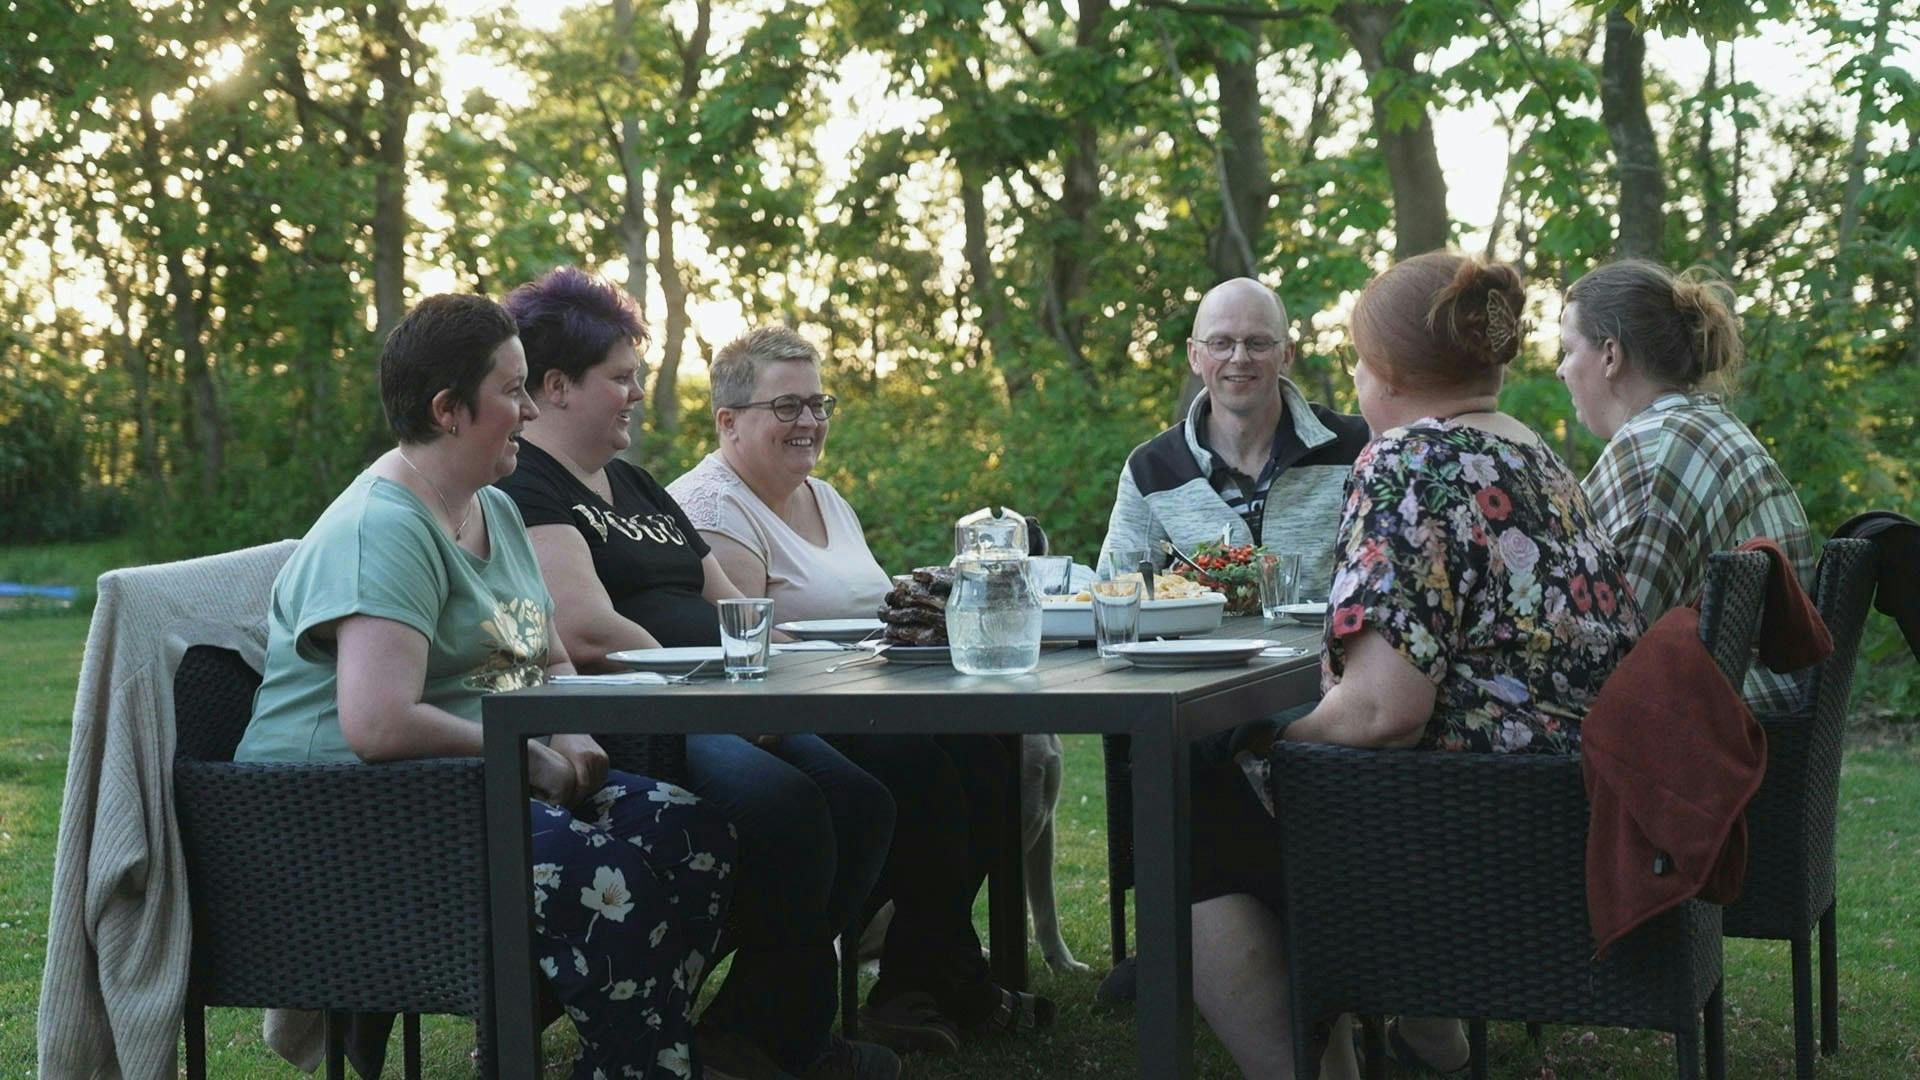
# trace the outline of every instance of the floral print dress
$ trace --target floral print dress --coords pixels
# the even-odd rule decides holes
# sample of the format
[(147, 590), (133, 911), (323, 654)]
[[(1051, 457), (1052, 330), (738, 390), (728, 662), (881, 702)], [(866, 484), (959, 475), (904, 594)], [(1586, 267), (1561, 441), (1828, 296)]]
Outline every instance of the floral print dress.
[(1579, 749), (1579, 724), (1604, 682), (1644, 628), (1614, 547), (1600, 531), (1577, 479), (1544, 443), (1523, 444), (1480, 429), (1431, 418), (1383, 433), (1355, 461), (1339, 530), (1322, 667), (1323, 690), (1339, 682), (1344, 666), (1344, 639), (1372, 629), (1436, 685), (1436, 701), (1419, 748), (1479, 752), (1570, 752)]
[(625, 1078), (688, 1080), (697, 1075), (692, 1045), (693, 1009), (704, 972), (713, 959), (724, 911), (733, 888), (737, 838), (734, 827), (691, 792), (667, 782), (615, 771), (583, 805), (572, 810), (531, 800), (535, 948), (538, 964), (582, 1037), (572, 1072), (574, 1080)]

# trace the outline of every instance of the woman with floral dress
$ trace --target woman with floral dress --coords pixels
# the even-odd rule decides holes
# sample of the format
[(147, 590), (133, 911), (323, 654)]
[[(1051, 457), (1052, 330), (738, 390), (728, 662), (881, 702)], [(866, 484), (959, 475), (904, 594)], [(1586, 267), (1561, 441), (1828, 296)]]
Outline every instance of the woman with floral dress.
[[(526, 392), (526, 362), (511, 315), (484, 297), (437, 296), (424, 299), (389, 335), (379, 363), (383, 405), (399, 444), (372, 464), (321, 514), (276, 580), (272, 591), (266, 669), (236, 761), (383, 761), (481, 754), (481, 699), (488, 693), (534, 685), (573, 668), (552, 625), (553, 604), (512, 499), (489, 485), (515, 467), (515, 433), (538, 412)], [(731, 891), (736, 846), (732, 826), (677, 785), (608, 770), (608, 757), (590, 737), (562, 735), (529, 743), (536, 955), (583, 1041), (574, 1077), (693, 1078), (690, 1012)], [(430, 828), (434, 807), (422, 807), (422, 822)]]
[[(1520, 350), (1525, 297), (1514, 269), (1437, 251), (1399, 264), (1368, 284), (1351, 317), (1359, 408), (1376, 436), (1355, 462), (1336, 539), (1336, 567), (1322, 657), (1323, 698), (1313, 711), (1284, 729), (1282, 738), (1366, 747), (1501, 753), (1577, 750), (1580, 719), (1643, 628), (1613, 544), (1598, 527), (1576, 477), (1537, 434), (1497, 408), (1504, 369)], [(1269, 899), (1240, 894), (1195, 907), (1196, 1003), (1249, 1075), (1291, 1076), (1283, 939)], [(1468, 1048), (1457, 1021), (1404, 1017), (1388, 1030), (1396, 1055), (1442, 1072), (1465, 1066)], [(1352, 1075), (1355, 1065), (1345, 1040), (1336, 1035), (1324, 1075)]]

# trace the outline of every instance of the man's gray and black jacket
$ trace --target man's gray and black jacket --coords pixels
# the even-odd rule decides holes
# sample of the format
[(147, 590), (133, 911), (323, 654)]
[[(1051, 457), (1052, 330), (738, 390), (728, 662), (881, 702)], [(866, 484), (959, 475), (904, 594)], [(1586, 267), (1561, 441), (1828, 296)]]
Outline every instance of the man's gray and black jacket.
[[(1273, 479), (1262, 512), (1262, 545), (1268, 552), (1302, 552), (1304, 593), (1324, 596), (1331, 582), (1335, 538), (1351, 464), (1371, 438), (1365, 421), (1309, 402), (1291, 381), (1283, 377), (1278, 381), (1284, 405), (1283, 423), (1276, 435), (1280, 469)], [(1157, 546), (1165, 538), (1190, 553), (1197, 544), (1220, 541), (1224, 530), (1234, 544), (1252, 543), (1251, 529), (1212, 487), (1213, 454), (1200, 444), (1195, 427), (1210, 399), (1204, 390), (1193, 401), (1186, 419), (1132, 450), (1122, 470), (1102, 554), (1115, 549), (1146, 549), (1162, 567), (1168, 562)]]

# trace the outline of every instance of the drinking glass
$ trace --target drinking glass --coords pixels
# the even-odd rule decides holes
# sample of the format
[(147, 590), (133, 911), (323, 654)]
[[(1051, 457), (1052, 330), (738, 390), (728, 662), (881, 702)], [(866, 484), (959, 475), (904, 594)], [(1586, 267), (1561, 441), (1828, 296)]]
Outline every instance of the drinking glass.
[(1071, 556), (1049, 556), (1030, 556), (1027, 561), (1030, 579), (1036, 593), (1043, 597), (1061, 597), (1069, 594), (1073, 561)]
[(718, 601), (718, 618), (725, 673), (728, 681), (759, 680), (768, 671), (771, 637), (771, 620), (773, 601), (767, 598), (728, 598)]
[(1098, 654), (1105, 659), (1119, 655), (1114, 650), (1115, 646), (1134, 643), (1138, 638), (1142, 584), (1137, 578), (1096, 581), (1091, 585), (1092, 609)]
[(1111, 549), (1102, 555), (1099, 567), (1099, 575), (1103, 578), (1116, 578), (1125, 573), (1138, 573), (1140, 563), (1151, 560), (1151, 553), (1146, 549)]
[(1257, 560), (1262, 613), (1265, 621), (1276, 622), (1282, 618), (1281, 607), (1298, 602), (1302, 556), (1298, 553), (1262, 553)]

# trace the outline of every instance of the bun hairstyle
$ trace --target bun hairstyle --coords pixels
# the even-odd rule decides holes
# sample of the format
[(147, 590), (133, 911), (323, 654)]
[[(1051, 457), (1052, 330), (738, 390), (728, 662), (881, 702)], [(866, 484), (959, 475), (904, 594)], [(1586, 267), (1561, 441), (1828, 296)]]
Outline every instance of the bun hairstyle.
[(1710, 270), (1697, 267), (1677, 275), (1658, 264), (1642, 260), (1622, 260), (1601, 266), (1577, 281), (1566, 293), (1566, 304), (1575, 305), (1574, 324), (1581, 336), (1596, 344), (1613, 339), (1627, 363), (1667, 388), (1691, 391), (1704, 385), (1722, 391), (1730, 389), (1743, 354), (1738, 318), (1733, 311), (1734, 292), (1729, 285)]
[(1362, 293), (1351, 318), (1355, 347), (1389, 384), (1400, 390), (1447, 392), (1476, 391), (1498, 387), (1504, 367), (1516, 357), (1529, 328), (1522, 316), (1526, 300), (1521, 276), (1513, 267), (1454, 252), (1436, 251), (1402, 261), (1374, 279)]

